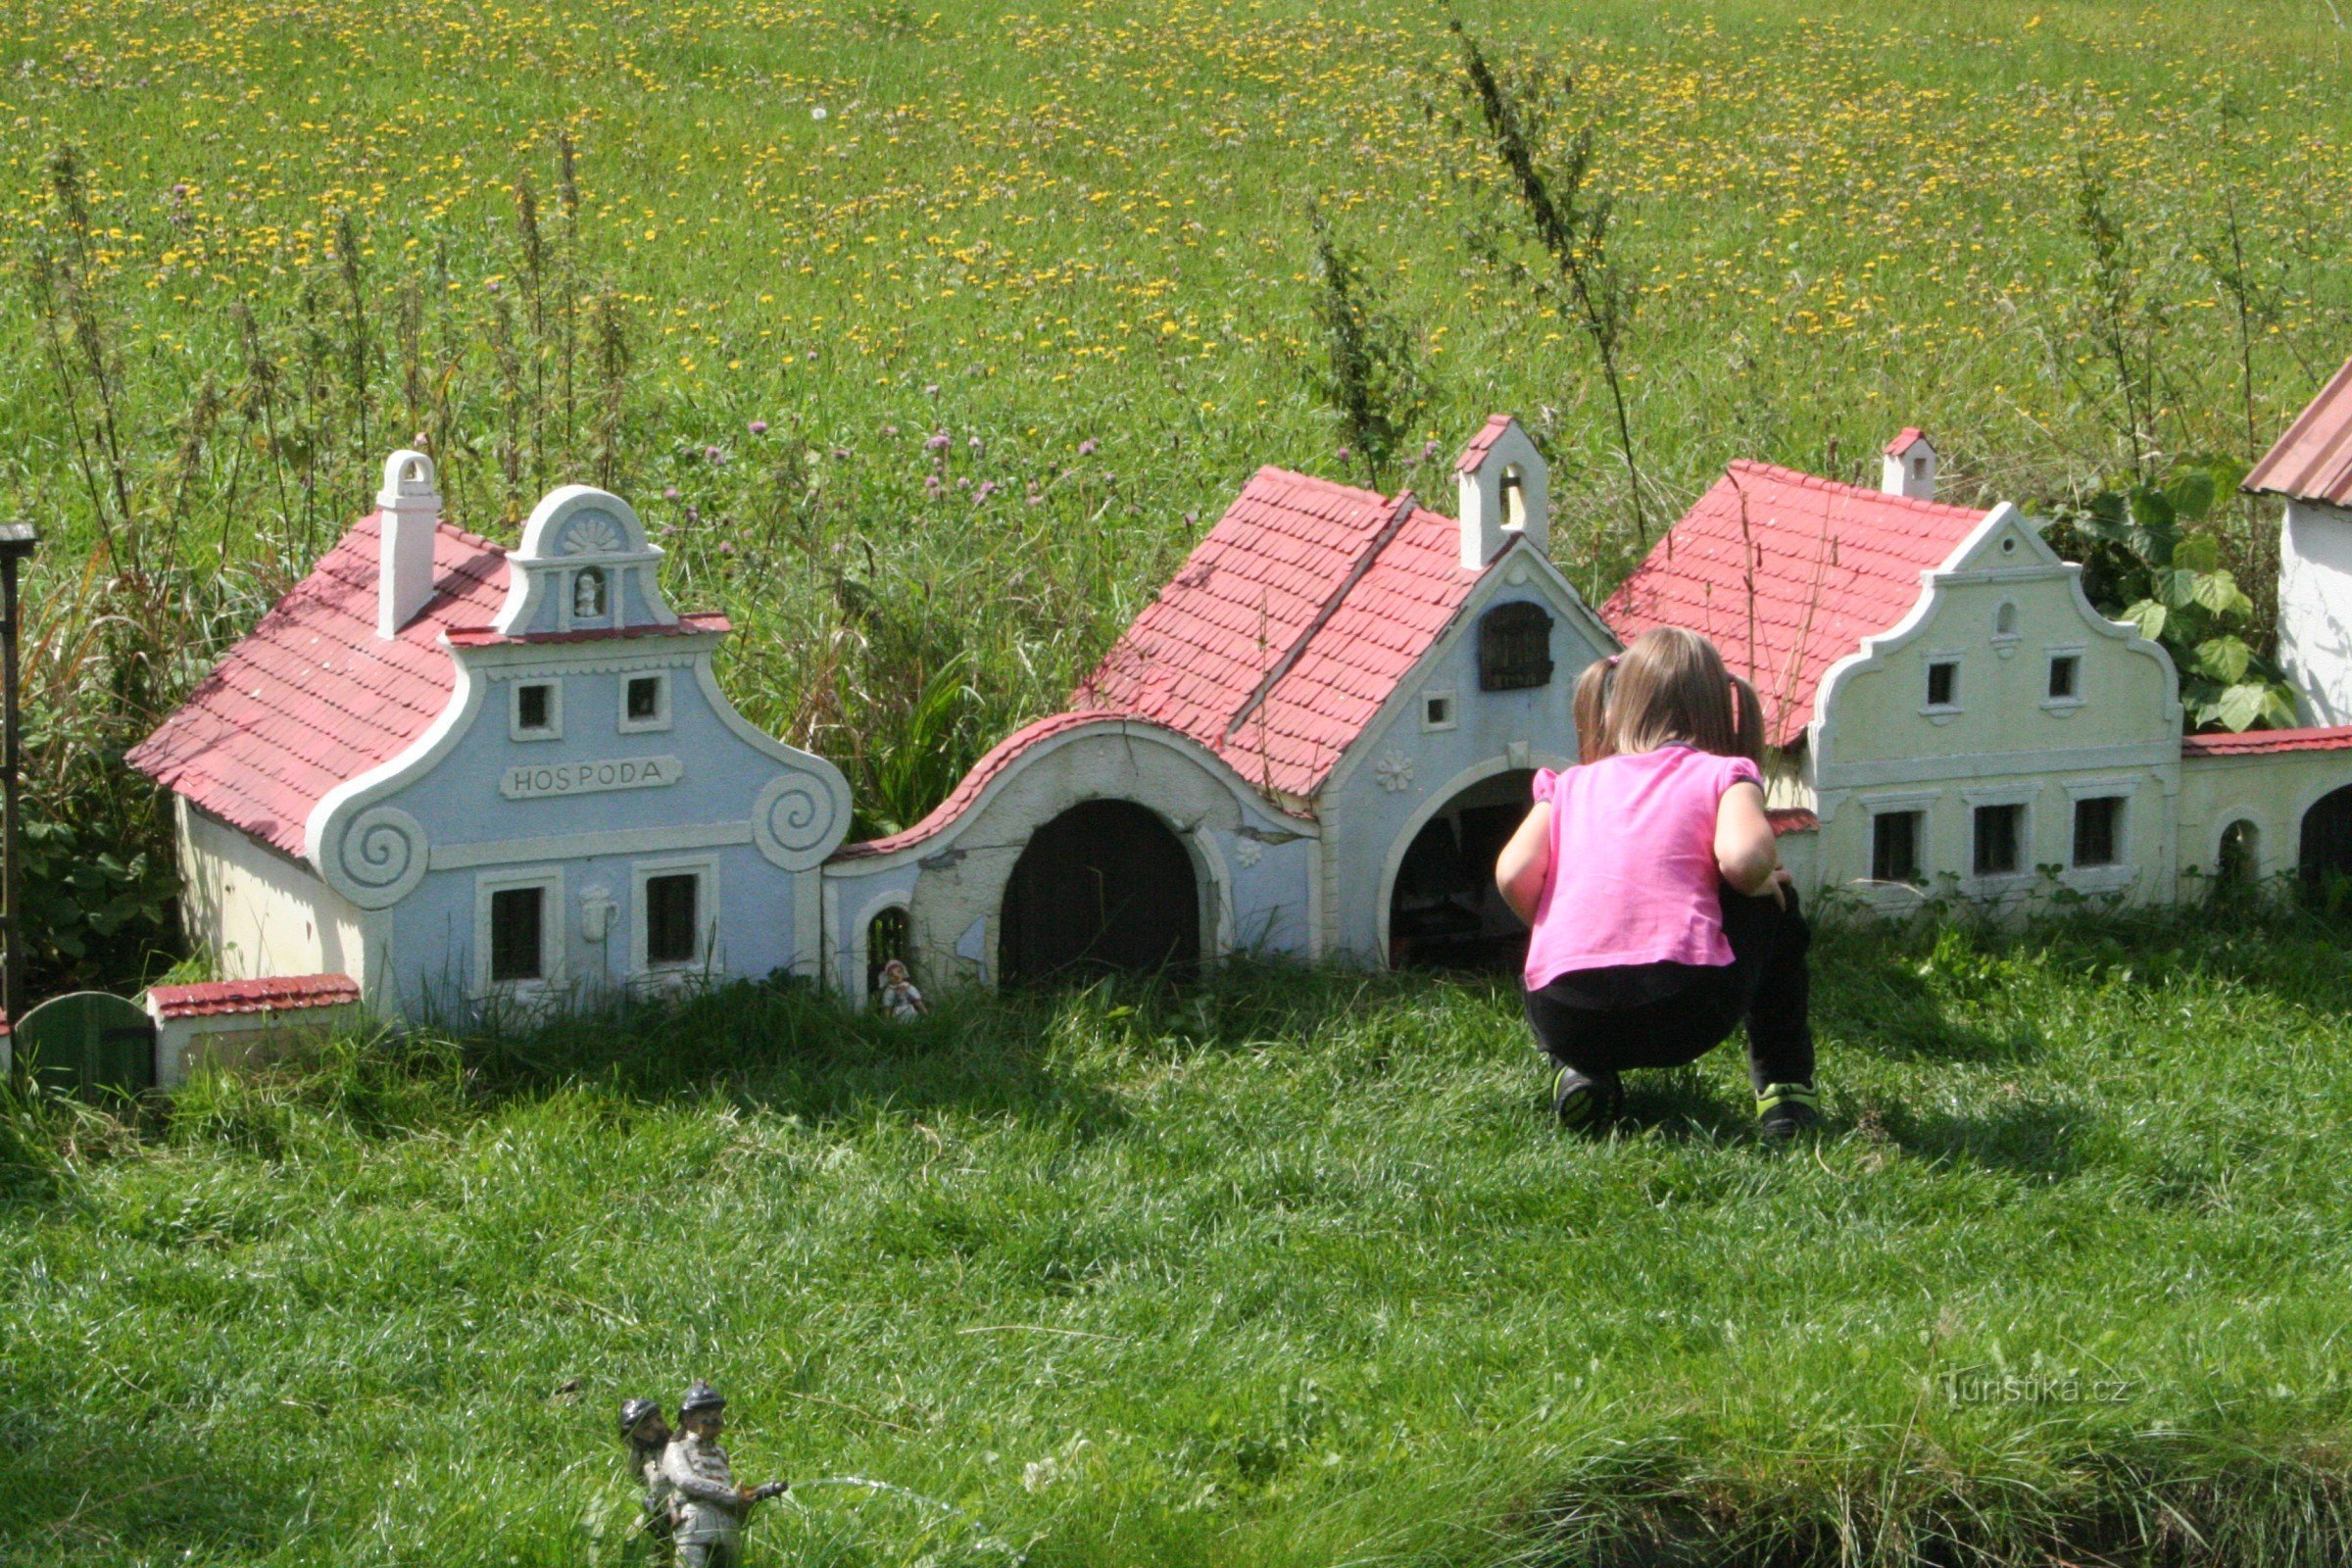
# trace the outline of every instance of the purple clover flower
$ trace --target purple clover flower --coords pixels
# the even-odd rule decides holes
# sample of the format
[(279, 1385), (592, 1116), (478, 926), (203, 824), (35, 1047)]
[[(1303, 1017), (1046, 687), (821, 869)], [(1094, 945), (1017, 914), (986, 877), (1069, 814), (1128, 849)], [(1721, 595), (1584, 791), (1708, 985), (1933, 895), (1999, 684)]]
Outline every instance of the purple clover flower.
[(752, 419), (748, 426), (749, 432), (755, 436), (764, 435), (769, 429), (768, 423), (763, 419)]
[(1094, 455), (1098, 448), (1098, 442), (1092, 438), (1088, 438), (1081, 441), (1077, 449), (1079, 457), (1088, 457)]
[(674, 501), (680, 497), (680, 490), (673, 485), (663, 488), (662, 495), (663, 500)]
[(704, 459), (712, 466), (722, 466), (726, 461), (726, 456), (722, 449), (715, 445), (708, 445), (704, 450)]
[(925, 450), (936, 453), (945, 452), (951, 444), (951, 438), (945, 430), (939, 430), (925, 440)]

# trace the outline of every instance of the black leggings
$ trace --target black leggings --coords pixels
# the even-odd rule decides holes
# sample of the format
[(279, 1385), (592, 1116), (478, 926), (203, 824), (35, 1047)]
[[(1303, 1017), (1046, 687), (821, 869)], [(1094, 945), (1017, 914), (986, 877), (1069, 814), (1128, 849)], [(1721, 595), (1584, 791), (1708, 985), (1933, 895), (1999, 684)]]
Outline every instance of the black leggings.
[(1815, 1062), (1809, 1020), (1808, 927), (1793, 889), (1785, 889), (1785, 908), (1769, 894), (1748, 898), (1723, 886), (1721, 892), (1724, 927), (1735, 956), (1730, 966), (1697, 968), (1677, 992), (1661, 1000), (1635, 1006), (1597, 1008), (1565, 1001), (1559, 981), (1524, 995), (1526, 1014), (1538, 1041), (1553, 1059), (1592, 1078), (1632, 1068), (1678, 1066), (1695, 1060), (1726, 1039), (1744, 1019), (1751, 1080), (1759, 1094), (1774, 1084), (1812, 1084)]

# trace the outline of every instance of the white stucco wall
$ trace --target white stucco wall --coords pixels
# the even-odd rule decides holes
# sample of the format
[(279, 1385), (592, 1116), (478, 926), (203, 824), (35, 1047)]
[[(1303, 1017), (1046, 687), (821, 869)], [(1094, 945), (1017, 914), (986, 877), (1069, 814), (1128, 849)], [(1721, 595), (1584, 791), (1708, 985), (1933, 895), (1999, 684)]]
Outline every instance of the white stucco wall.
[(2325, 726), (2352, 722), (2352, 513), (2317, 502), (2286, 501), (2281, 535), (2278, 594), (2278, 658), (2284, 672), (2296, 691), (2304, 721)]
[[(1875, 813), (1897, 809), (1926, 813), (1921, 857), (1931, 892), (2016, 906), (2058, 888), (2132, 902), (2171, 899), (2178, 860), (2175, 832), (2181, 725), (2176, 673), (2162, 650), (2097, 614), (2081, 593), (2078, 566), (2059, 561), (2012, 507), (1992, 514), (1943, 566), (1926, 575), (1922, 598), (1904, 621), (1831, 667), (1811, 733), (1820, 818), (1814, 870), (1819, 886), (1848, 890), (1868, 903), (1913, 907), (1918, 893), (1871, 884)], [(2026, 808), (2018, 874), (1981, 879), (1973, 870), (1976, 808), (2010, 805)], [(2119, 862), (2081, 868), (2072, 863), (2076, 801), (2100, 794), (2125, 797)], [(2073, 701), (2047, 695), (2052, 658), (2079, 660)], [(1930, 704), (1930, 665), (1956, 664), (1952, 703)]]
[(1200, 952), (1208, 959), (1239, 950), (1311, 957), (1315, 824), (1282, 814), (1257, 797), (1228, 764), (1192, 741), (1157, 726), (1107, 718), (1039, 740), (1008, 763), (962, 814), (943, 830), (892, 855), (836, 860), (825, 868), (825, 905), (839, 915), (830, 947), (836, 983), (854, 1000), (862, 991), (861, 929), (873, 911), (903, 897), (909, 910), (911, 968), (924, 988), (995, 982), (999, 976), (998, 944), (1006, 880), (1033, 833), (1077, 804), (1096, 799), (1126, 800), (1151, 808), (1178, 837), (1194, 863), (1201, 914)]
[[(1473, 590), (1451, 625), (1400, 683), (1378, 718), (1366, 728), (1333, 770), (1314, 806), (1322, 825), (1323, 953), (1369, 964), (1388, 962), (1390, 910), (1396, 876), (1416, 832), (1455, 795), (1488, 778), (1510, 769), (1570, 766), (1578, 751), (1571, 703), (1576, 680), (1592, 661), (1617, 651), (1617, 642), (1554, 567), (1531, 551), (1516, 551)], [(1496, 605), (1513, 600), (1538, 601), (1551, 615), (1552, 679), (1541, 688), (1484, 693), (1479, 689), (1478, 621)], [(1453, 723), (1435, 730), (1425, 723), (1427, 698), (1442, 693), (1453, 698)]]
[(193, 944), (207, 954), (220, 979), (241, 979), (324, 973), (345, 973), (368, 989), (378, 979), (390, 940), (390, 922), (381, 914), (361, 909), (326, 885), (308, 864), (288, 857), (179, 798), (175, 798), (183, 925)]
[(2185, 758), (2179, 811), (2179, 854), (2184, 896), (2217, 872), (2222, 835), (2234, 821), (2250, 821), (2257, 831), (2255, 873), (2264, 882), (2289, 876), (2298, 869), (2303, 815), (2323, 797), (2352, 782), (2352, 751), (2302, 751), (2272, 754)]

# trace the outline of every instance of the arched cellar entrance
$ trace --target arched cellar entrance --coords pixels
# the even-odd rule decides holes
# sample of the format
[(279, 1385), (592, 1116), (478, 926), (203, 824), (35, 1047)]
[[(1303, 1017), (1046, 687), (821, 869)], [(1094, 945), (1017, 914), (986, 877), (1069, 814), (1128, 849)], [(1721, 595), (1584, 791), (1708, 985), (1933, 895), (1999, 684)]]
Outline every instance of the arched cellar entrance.
[(2332, 899), (2339, 896), (2335, 891), (2352, 879), (2352, 786), (2344, 786), (2321, 798), (2306, 811), (2301, 826), (2298, 866), (2305, 887), (2315, 893), (2326, 893)]
[(1109, 971), (1136, 973), (1191, 968), (1200, 957), (1200, 897), (1197, 870), (1185, 846), (1153, 812), (1129, 801), (1094, 800), (1071, 808), (1035, 832), (1014, 865), (1004, 893), (999, 937), (1001, 979), (1007, 985), (1046, 982), (1069, 975)]
[(1389, 956), (1392, 967), (1515, 971), (1524, 960), (1527, 933), (1494, 887), (1494, 870), (1498, 855), (1529, 809), (1533, 769), (1513, 769), (1478, 781), (1449, 800), (1420, 828), (1398, 866), (1389, 911)]

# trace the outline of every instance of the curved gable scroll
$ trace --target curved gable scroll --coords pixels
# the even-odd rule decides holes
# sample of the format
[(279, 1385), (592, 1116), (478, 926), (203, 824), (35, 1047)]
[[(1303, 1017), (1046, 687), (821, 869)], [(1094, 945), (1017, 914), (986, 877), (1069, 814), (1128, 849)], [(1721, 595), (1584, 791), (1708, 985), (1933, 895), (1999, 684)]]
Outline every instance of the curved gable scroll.
[(510, 577), (508, 598), (493, 625), (502, 634), (516, 636), (622, 630), (677, 624), (679, 617), (663, 598), (658, 578), (662, 552), (650, 544), (635, 511), (617, 495), (585, 485), (565, 485), (550, 492), (530, 514), (519, 548), (509, 554)]

